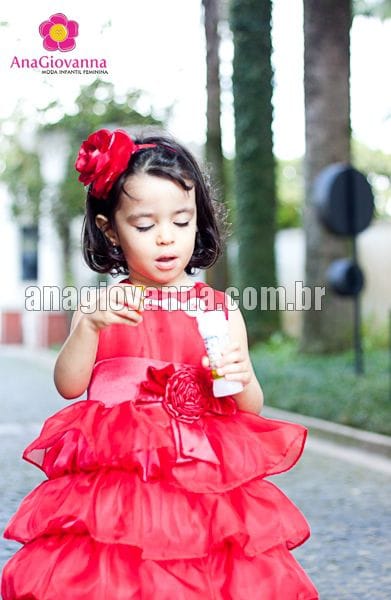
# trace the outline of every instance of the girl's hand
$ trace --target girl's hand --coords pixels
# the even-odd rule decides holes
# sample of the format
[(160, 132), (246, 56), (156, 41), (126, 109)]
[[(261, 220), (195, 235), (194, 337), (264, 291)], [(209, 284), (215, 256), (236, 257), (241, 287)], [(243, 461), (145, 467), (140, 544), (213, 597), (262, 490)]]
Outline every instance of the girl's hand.
[[(237, 381), (242, 383), (244, 387), (250, 383), (252, 376), (252, 368), (248, 357), (248, 353), (243, 352), (239, 343), (237, 342), (230, 342), (223, 351), (221, 359), (216, 363), (217, 368), (216, 370), (218, 375), (224, 376), (224, 378), (230, 381)], [(203, 367), (209, 367), (210, 365), (208, 357), (206, 355), (202, 360)]]
[(140, 286), (114, 284), (103, 290), (100, 290), (96, 298), (92, 301), (88, 307), (88, 312), (79, 309), (78, 317), (75, 321), (75, 326), (81, 317), (96, 332), (112, 324), (126, 324), (132, 326), (139, 325), (143, 319), (140, 313), (143, 309), (142, 302), (143, 288)]

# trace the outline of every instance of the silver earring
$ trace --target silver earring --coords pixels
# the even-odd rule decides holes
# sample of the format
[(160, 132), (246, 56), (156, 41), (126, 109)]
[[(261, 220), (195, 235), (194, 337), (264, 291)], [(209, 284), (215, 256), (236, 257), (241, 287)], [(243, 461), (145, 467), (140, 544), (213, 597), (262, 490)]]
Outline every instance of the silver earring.
[(117, 256), (119, 256), (121, 253), (121, 249), (116, 244), (112, 244), (113, 253)]

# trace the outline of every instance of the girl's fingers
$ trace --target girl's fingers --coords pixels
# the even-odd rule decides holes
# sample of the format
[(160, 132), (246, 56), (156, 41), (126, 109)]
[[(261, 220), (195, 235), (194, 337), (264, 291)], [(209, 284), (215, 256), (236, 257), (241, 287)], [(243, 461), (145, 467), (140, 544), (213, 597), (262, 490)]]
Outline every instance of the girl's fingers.
[(221, 367), (217, 368), (217, 373), (220, 375), (224, 375), (232, 373), (238, 373), (243, 372), (248, 370), (244, 362), (234, 362)]
[(123, 285), (114, 284), (101, 292), (97, 308), (102, 307), (110, 311), (118, 311), (118, 306), (124, 306), (130, 310), (139, 311), (143, 310), (143, 286)]
[[(240, 360), (230, 362), (224, 365), (224, 367), (220, 367), (216, 369), (218, 375), (224, 376), (225, 379), (240, 382), (244, 385), (246, 385), (250, 382), (251, 378), (251, 373), (248, 366), (247, 362), (243, 360), (240, 353), (236, 351), (229, 355), (224, 356), (225, 361), (229, 356), (235, 358), (240, 358)], [(203, 356), (201, 361), (203, 368), (210, 368), (210, 362), (207, 356)]]
[(243, 385), (247, 385), (250, 382), (251, 378), (251, 373), (248, 371), (242, 371), (244, 372), (236, 373), (229, 373), (224, 376), (225, 380), (237, 381), (241, 382)]
[(244, 362), (244, 357), (240, 350), (236, 350), (230, 352), (223, 355), (219, 361), (217, 361), (217, 365), (220, 367), (224, 367), (229, 364), (234, 363)]
[(141, 315), (136, 311), (128, 308), (121, 304), (112, 303), (111, 310), (103, 311), (102, 312), (99, 320), (104, 321), (107, 325), (111, 324), (120, 323), (135, 325), (139, 324), (143, 319)]
[(237, 342), (230, 342), (222, 351), (222, 356), (225, 357), (226, 355), (236, 351), (239, 351), (240, 349), (240, 344)]
[(130, 308), (137, 311), (143, 311), (143, 290), (144, 290), (143, 286), (137, 286), (128, 285), (124, 286), (126, 305)]
[(143, 318), (136, 310), (131, 310), (131, 309), (127, 307), (123, 307), (114, 313), (120, 317), (121, 321), (122, 322), (127, 321), (131, 324), (136, 324), (136, 325), (142, 322)]

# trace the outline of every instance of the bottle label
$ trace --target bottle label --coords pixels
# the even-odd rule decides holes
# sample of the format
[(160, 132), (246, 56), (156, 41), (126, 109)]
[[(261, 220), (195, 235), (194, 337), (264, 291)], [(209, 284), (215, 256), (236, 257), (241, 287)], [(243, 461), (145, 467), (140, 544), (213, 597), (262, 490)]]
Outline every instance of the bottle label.
[(223, 347), (227, 345), (227, 340), (226, 336), (209, 336), (205, 338), (204, 337), (204, 341), (212, 372), (212, 376), (214, 379), (220, 377), (216, 372), (216, 363), (222, 357), (221, 350)]

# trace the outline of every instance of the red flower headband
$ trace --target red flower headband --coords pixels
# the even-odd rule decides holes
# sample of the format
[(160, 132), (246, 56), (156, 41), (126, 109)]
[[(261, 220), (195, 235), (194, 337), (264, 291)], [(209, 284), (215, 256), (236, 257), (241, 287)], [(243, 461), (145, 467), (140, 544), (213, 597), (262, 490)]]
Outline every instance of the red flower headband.
[(106, 199), (114, 183), (127, 166), (131, 156), (136, 152), (144, 148), (156, 147), (157, 144), (135, 144), (134, 142), (125, 131), (118, 129), (112, 132), (106, 129), (102, 129), (92, 133), (82, 144), (75, 165), (76, 170), (80, 172), (78, 180), (85, 185), (92, 184), (92, 194), (97, 198)]

